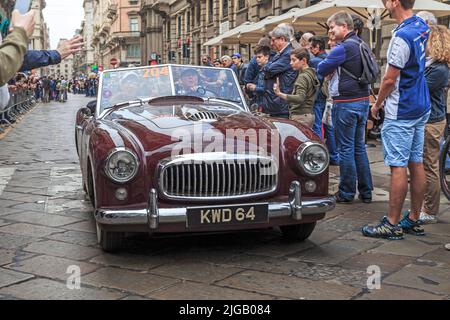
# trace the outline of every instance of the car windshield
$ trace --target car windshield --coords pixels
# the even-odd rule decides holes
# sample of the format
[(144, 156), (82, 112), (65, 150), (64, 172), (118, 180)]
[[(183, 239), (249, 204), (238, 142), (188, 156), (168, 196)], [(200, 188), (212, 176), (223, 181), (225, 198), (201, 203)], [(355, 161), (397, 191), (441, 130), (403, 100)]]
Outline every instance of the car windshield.
[(161, 66), (154, 66), (113, 70), (108, 70), (102, 73), (99, 92), (100, 112), (122, 102), (135, 101), (141, 99), (153, 98), (176, 95), (177, 96), (183, 95), (200, 97), (221, 99), (233, 102), (245, 109), (245, 106), (240, 89), (231, 69), (192, 66), (170, 65), (163, 65)]

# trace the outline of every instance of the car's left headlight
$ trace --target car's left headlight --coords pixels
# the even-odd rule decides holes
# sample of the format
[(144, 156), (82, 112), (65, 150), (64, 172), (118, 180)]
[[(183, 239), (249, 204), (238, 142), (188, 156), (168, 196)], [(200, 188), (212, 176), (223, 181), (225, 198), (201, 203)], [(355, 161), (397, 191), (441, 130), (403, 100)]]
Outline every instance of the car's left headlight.
[(327, 168), (329, 164), (329, 154), (327, 149), (322, 145), (317, 143), (311, 142), (306, 142), (301, 146), (297, 152), (296, 157), (297, 162), (300, 168), (306, 175), (313, 176), (318, 175), (324, 172)]
[(115, 182), (120, 183), (125, 183), (133, 179), (136, 175), (138, 171), (139, 165), (138, 159), (136, 155), (132, 152), (125, 149), (121, 148), (113, 151), (109, 156), (106, 162), (105, 169), (106, 174)]

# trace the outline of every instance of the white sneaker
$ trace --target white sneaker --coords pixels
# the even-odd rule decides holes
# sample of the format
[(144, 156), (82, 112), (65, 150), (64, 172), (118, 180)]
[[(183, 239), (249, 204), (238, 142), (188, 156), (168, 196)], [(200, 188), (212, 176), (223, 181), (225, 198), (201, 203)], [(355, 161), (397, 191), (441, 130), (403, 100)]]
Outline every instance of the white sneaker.
[(419, 219), (421, 222), (421, 224), (433, 224), (437, 223), (437, 216), (435, 215), (428, 214), (424, 212), (421, 212), (420, 215)]
[(445, 249), (450, 251), (450, 243), (446, 244), (445, 243), (445, 247), (444, 245)]

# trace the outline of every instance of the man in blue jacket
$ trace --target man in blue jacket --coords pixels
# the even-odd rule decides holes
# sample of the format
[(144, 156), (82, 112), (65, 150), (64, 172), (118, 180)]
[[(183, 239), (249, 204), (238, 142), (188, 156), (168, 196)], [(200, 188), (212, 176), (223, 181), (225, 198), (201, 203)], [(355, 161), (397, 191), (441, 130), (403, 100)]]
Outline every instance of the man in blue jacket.
[(362, 40), (357, 36), (353, 29), (353, 19), (345, 10), (335, 14), (328, 19), (331, 34), (340, 42), (330, 53), (327, 58), (318, 64), (318, 72), (323, 78), (337, 72), (338, 77), (337, 90), (329, 90), (334, 102), (333, 117), (339, 156), (340, 174), (339, 192), (335, 195), (338, 203), (349, 203), (353, 201), (356, 193), (356, 183), (358, 183), (359, 198), (365, 203), (370, 203), (372, 199), (372, 193), (373, 187), (369, 163), (365, 145), (365, 131), (369, 109), (369, 85), (360, 85), (359, 82), (345, 72), (344, 68), (353, 75), (360, 76), (363, 71), (363, 67), (359, 44)]
[(288, 94), (292, 94), (295, 81), (298, 75), (298, 71), (293, 70), (290, 64), (290, 54), (293, 48), (290, 42), (290, 29), (286, 26), (278, 26), (270, 34), (272, 47), (277, 53), (264, 68), (265, 78), (268, 82), (272, 84), (271, 89), (267, 95), (267, 104), (264, 108), (264, 112), (269, 114), (273, 117), (289, 118), (289, 109), (287, 101), (275, 95), (273, 88), (273, 84), (277, 82), (277, 78), (279, 79), (280, 87), (280, 92)]

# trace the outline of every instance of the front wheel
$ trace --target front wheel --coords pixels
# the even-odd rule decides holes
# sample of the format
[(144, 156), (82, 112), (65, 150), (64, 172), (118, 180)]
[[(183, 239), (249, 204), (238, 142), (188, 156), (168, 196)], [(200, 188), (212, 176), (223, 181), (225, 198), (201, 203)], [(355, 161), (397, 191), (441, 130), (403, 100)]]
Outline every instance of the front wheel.
[(103, 230), (100, 225), (96, 222), (96, 227), (98, 244), (99, 244), (103, 251), (108, 252), (112, 252), (110, 253), (116, 252), (121, 249), (124, 236), (124, 233), (120, 232), (111, 232)]
[(284, 237), (289, 240), (294, 241), (298, 241), (300, 242), (306, 240), (311, 234), (315, 228), (316, 224), (316, 222), (312, 223), (299, 224), (295, 225), (280, 226), (280, 229)]
[(450, 134), (446, 139), (442, 148), (440, 156), (440, 182), (442, 191), (446, 197), (446, 198), (450, 200), (450, 181), (447, 180), (447, 174), (449, 174), (450, 176), (450, 168), (446, 168), (447, 160), (449, 156), (450, 158)]

